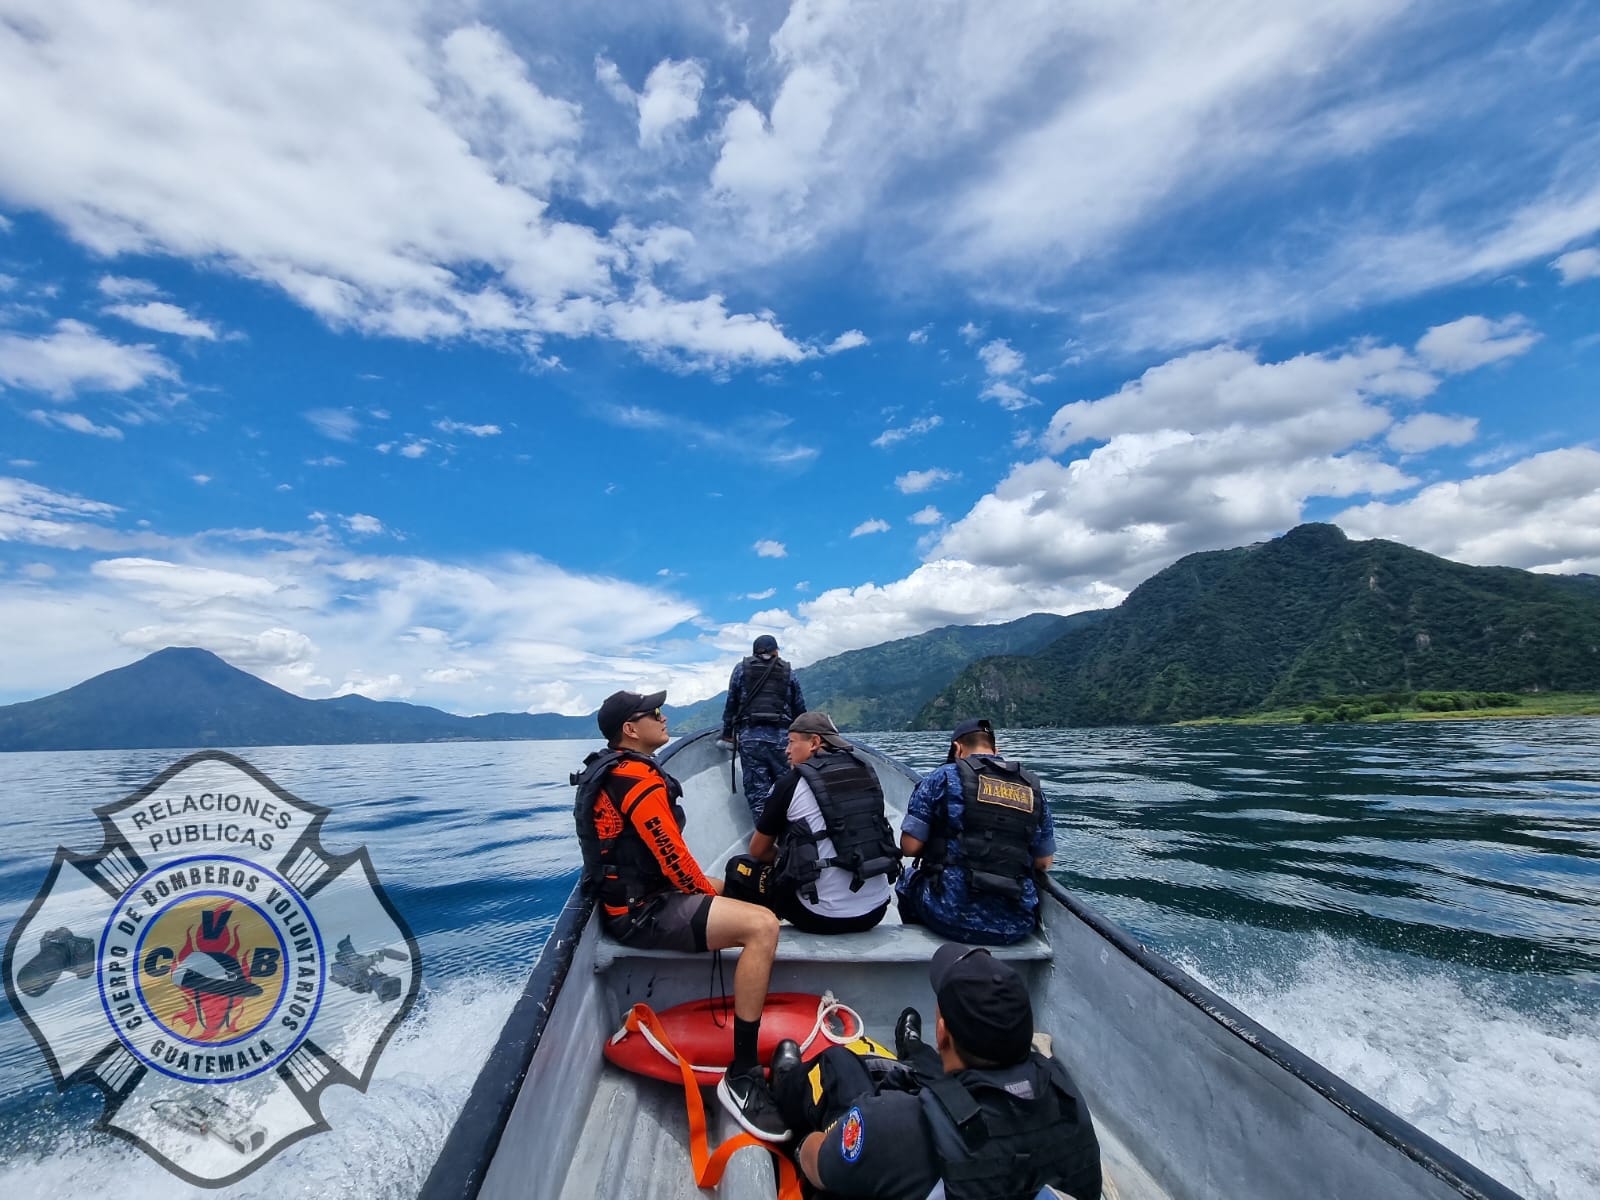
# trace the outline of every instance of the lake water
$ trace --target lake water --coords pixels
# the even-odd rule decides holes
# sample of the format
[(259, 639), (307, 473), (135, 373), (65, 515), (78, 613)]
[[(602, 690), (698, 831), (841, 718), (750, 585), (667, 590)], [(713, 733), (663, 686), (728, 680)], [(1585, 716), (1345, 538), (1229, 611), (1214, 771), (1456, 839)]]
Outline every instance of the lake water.
[[(1053, 801), (1062, 882), (1276, 1032), (1527, 1197), (1600, 1197), (1600, 724), (1589, 719), (1378, 726), (1032, 731), (1004, 735), (1001, 748), (1037, 768)], [(332, 1130), (300, 1142), (223, 1195), (411, 1196), (424, 1176), (551, 927), (577, 867), (566, 778), (588, 747), (571, 742), (247, 749), (241, 755), (299, 798), (334, 809), (323, 840), (335, 852), (366, 845), (388, 893), (422, 945), (423, 997), (382, 1057), (367, 1095), (335, 1086), (323, 1101)], [(183, 1185), (138, 1151), (90, 1128), (101, 1099), (88, 1087), (57, 1095), (33, 1039), (7, 1004), (0, 1012), (0, 1194), (15, 1198), (94, 1195), (113, 1187), (121, 1198), (216, 1195)], [(42, 883), (57, 846), (91, 851), (102, 839), (92, 808), (128, 795), (182, 755), (173, 751), (0, 755), (0, 932), (8, 937)], [(924, 771), (944, 758), (940, 734), (883, 734), (864, 738)]]

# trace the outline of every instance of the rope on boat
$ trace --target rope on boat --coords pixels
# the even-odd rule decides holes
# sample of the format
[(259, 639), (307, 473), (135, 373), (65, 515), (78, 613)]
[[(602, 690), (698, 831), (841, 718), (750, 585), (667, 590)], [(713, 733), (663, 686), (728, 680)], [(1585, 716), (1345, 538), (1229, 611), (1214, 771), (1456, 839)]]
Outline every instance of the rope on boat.
[[(801, 1046), (802, 1056), (813, 1045), (819, 1035), (835, 1045), (847, 1045), (864, 1035), (864, 1022), (857, 1012), (834, 997), (832, 991), (827, 991), (819, 999), (816, 1021)], [(666, 1046), (659, 1040), (648, 1024), (640, 1023), (637, 1028), (650, 1046), (667, 1061), (677, 1065), (681, 1061), (677, 1053)], [(723, 1065), (709, 1066), (691, 1064), (691, 1069), (697, 1073), (724, 1074), (727, 1068)], [(630, 1031), (626, 1021), (609, 1040), (613, 1045), (622, 1041)], [(840, 1017), (841, 1032), (836, 1033), (829, 1026), (829, 1018)]]

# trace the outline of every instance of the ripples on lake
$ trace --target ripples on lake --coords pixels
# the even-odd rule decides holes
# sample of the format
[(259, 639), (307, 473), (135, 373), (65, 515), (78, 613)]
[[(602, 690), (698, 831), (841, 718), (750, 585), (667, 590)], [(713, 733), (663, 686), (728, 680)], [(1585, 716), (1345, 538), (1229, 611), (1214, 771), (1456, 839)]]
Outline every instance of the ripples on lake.
[[(1528, 1197), (1600, 1196), (1593, 1137), (1600, 1123), (1600, 794), (1595, 722), (1543, 720), (1425, 725), (1032, 731), (1004, 735), (1001, 748), (1039, 770), (1056, 811), (1059, 879), (1259, 1020)], [(386, 889), (423, 947), (424, 997), (382, 1058), (367, 1097), (335, 1087), (324, 1104), (333, 1131), (298, 1143), (227, 1194), (394, 1195), (414, 1194), (549, 932), (577, 865), (567, 776), (589, 747), (579, 742), (250, 749), (242, 756), (301, 798), (333, 809), (324, 841), (335, 852), (366, 844)], [(134, 1149), (90, 1130), (99, 1096), (82, 1087), (57, 1098), (35, 1045), (7, 1005), (0, 1017), (0, 1188), (16, 1197), (94, 1194), (114, 1179), (120, 1195), (170, 1197), (191, 1192)], [(92, 808), (131, 793), (182, 755), (174, 751), (0, 755), (0, 920), (7, 936), (38, 889), (58, 844), (88, 850), (101, 841)], [(866, 739), (925, 771), (944, 759), (940, 734), (881, 734)]]

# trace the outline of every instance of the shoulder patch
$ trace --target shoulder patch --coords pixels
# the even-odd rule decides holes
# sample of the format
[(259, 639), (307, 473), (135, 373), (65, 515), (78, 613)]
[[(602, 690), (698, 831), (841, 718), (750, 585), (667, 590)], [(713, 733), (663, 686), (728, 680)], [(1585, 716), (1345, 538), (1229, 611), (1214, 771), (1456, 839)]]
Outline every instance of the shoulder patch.
[(855, 1162), (860, 1156), (864, 1142), (864, 1130), (860, 1107), (852, 1107), (840, 1123), (840, 1148), (842, 1157), (848, 1162)]

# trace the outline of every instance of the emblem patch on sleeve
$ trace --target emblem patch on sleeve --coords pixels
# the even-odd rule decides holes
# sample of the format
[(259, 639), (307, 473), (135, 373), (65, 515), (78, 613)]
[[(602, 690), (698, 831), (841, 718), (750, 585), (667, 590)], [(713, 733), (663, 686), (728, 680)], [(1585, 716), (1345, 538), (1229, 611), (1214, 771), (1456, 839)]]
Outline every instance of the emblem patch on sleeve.
[(848, 1162), (854, 1162), (860, 1157), (864, 1142), (864, 1130), (860, 1107), (853, 1107), (840, 1122), (840, 1144), (842, 1157)]

